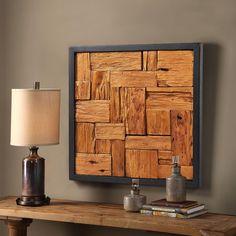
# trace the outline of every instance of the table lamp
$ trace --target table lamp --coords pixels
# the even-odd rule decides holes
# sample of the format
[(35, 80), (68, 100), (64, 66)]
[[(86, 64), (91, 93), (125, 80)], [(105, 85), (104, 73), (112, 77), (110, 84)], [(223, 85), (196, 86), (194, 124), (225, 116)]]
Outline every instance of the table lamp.
[(30, 89), (12, 89), (11, 118), (11, 133), (10, 144), (16, 146), (28, 146), (30, 151), (29, 156), (25, 157), (22, 162), (22, 196), (16, 199), (16, 203), (19, 205), (28, 206), (38, 206), (50, 204), (50, 198), (46, 196), (44, 192), (45, 166), (45, 159), (37, 155), (38, 146), (43, 145), (53, 145), (59, 143), (60, 108), (60, 89), (40, 89), (40, 82), (34, 82), (34, 88)]

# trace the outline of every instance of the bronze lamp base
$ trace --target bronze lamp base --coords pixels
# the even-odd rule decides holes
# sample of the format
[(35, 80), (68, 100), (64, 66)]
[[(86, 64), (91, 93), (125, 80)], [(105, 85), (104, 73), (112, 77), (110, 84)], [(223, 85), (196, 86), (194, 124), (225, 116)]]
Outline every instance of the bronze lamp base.
[(16, 199), (16, 201), (17, 205), (28, 206), (36, 206), (49, 205), (50, 203), (50, 198), (45, 196), (46, 195), (39, 197), (26, 197), (22, 196)]

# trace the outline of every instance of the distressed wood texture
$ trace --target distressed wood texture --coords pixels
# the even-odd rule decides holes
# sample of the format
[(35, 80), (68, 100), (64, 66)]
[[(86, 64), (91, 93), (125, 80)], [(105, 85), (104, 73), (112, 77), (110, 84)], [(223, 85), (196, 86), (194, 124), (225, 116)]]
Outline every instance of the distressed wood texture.
[(158, 86), (193, 86), (193, 51), (181, 50), (177, 50), (179, 51), (158, 51), (157, 59), (157, 76)]
[(146, 133), (145, 111), (145, 88), (126, 88), (125, 91), (125, 112), (126, 134), (145, 135)]
[(111, 105), (110, 109), (111, 115), (111, 123), (122, 123), (124, 122), (125, 110), (125, 88), (116, 87), (112, 87), (111, 90)]
[(96, 139), (117, 139), (124, 140), (125, 138), (125, 128), (123, 123), (119, 124), (110, 124), (97, 123), (95, 126), (95, 135)]
[(96, 153), (100, 154), (104, 154), (105, 153), (110, 154), (111, 152), (111, 140), (105, 139), (97, 139), (96, 142)]
[(92, 99), (101, 100), (109, 100), (110, 98), (110, 73), (109, 71), (103, 72), (105, 71), (93, 71), (92, 74)]
[(111, 141), (112, 145), (112, 175), (115, 176), (124, 176), (125, 174), (125, 165), (124, 167), (125, 159), (125, 148), (124, 141), (122, 140), (113, 140)]
[(76, 172), (77, 174), (88, 175), (97, 175), (110, 176), (111, 174), (111, 155), (109, 154), (96, 154), (80, 153), (76, 153)]
[(146, 71), (156, 71), (157, 69), (157, 51), (144, 51), (143, 54), (143, 70)]
[(130, 88), (141, 87), (141, 88), (148, 87), (157, 86), (156, 76), (156, 72), (148, 71), (131, 71), (133, 72), (127, 71), (123, 71), (125, 72), (111, 72), (110, 83), (111, 83), (111, 87), (132, 87)]
[(147, 134), (150, 135), (170, 135), (170, 111), (149, 110), (148, 110), (146, 110), (147, 128)]
[(91, 60), (91, 69), (93, 70), (100, 71), (121, 70), (121, 71), (128, 70), (141, 70), (142, 66), (142, 59), (141, 61), (142, 56), (141, 52), (103, 52), (99, 53), (92, 53), (90, 54)]
[(193, 63), (194, 59), (193, 50), (161, 50), (157, 51), (103, 52), (76, 53), (75, 96), (75, 119), (76, 123), (75, 142), (77, 174), (119, 176), (135, 178), (166, 178), (170, 173), (171, 156), (179, 155), (183, 173), (190, 180), (193, 176), (193, 168), (192, 164), (193, 152), (193, 137), (192, 133), (193, 125)]
[(126, 136), (125, 145), (126, 149), (142, 149), (167, 150), (171, 150), (171, 136)]
[(193, 110), (193, 95), (190, 93), (169, 92), (168, 92), (147, 92), (146, 104), (146, 108), (148, 109), (157, 110)]
[(106, 100), (92, 100), (88, 101), (78, 101), (76, 104), (76, 122), (109, 122), (110, 120), (110, 102)]
[(90, 98), (90, 81), (84, 80), (77, 80), (79, 81), (75, 81), (75, 99), (78, 100), (89, 100)]
[(180, 157), (180, 164), (183, 165), (192, 165), (193, 147), (192, 126), (193, 121), (192, 116), (192, 112), (188, 111), (171, 111), (172, 131), (172, 147), (173, 155), (179, 155)]
[(156, 150), (126, 150), (126, 175), (127, 177), (138, 178), (156, 178), (158, 177), (157, 173), (158, 161), (158, 155)]
[(90, 67), (90, 57), (89, 53), (77, 53), (76, 56), (76, 80), (83, 80), (81, 81), (87, 80), (85, 81), (90, 81), (90, 72), (91, 74)]
[(83, 152), (90, 153), (94, 153), (95, 149), (95, 133), (94, 124), (90, 123), (76, 123), (76, 139), (75, 137), (76, 152)]
[(209, 236), (232, 236), (236, 234), (236, 216), (221, 214), (208, 213), (192, 219), (178, 219), (166, 217), (149, 216), (138, 213), (132, 213), (124, 211), (122, 204), (113, 204), (93, 202), (85, 202), (60, 199), (51, 199), (51, 203), (42, 207), (21, 207), (16, 205), (15, 202), (16, 197), (7, 197), (0, 200), (0, 216), (5, 219), (18, 221), (25, 218), (30, 222), (30, 219), (37, 220), (45, 220), (49, 222), (62, 222), (82, 224), (102, 226), (118, 228), (133, 229), (137, 230), (152, 231), (151, 235), (156, 235), (155, 232), (162, 235), (164, 233), (176, 235)]

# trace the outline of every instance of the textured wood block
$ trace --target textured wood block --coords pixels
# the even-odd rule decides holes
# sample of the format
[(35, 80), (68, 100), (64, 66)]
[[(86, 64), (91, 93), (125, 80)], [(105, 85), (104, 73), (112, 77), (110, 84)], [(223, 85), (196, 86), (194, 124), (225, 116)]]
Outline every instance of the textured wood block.
[(95, 126), (95, 135), (96, 139), (108, 139), (112, 140), (113, 139), (117, 139), (124, 140), (125, 138), (125, 128), (123, 123), (119, 124), (110, 124), (97, 123)]
[(174, 51), (158, 51), (157, 73), (158, 85), (161, 86), (193, 86), (193, 51), (185, 51), (178, 50)]
[(173, 155), (179, 155), (180, 157), (180, 161), (181, 165), (192, 165), (193, 147), (192, 126), (193, 119), (192, 118), (192, 112), (188, 111), (171, 111), (171, 115), (172, 129), (171, 133), (172, 135), (172, 147)]
[(91, 58), (91, 66), (92, 70), (100, 71), (117, 70), (141, 70), (142, 66), (142, 62), (141, 60), (142, 56), (141, 52), (103, 52), (99, 53), (92, 53), (90, 54)]
[(147, 92), (160, 93), (184, 93), (184, 94), (186, 93), (192, 96), (193, 96), (193, 87), (147, 87), (146, 90)]
[(126, 134), (141, 134), (145, 135), (146, 133), (145, 111), (145, 88), (126, 88), (125, 91), (125, 112)]
[(101, 154), (111, 154), (111, 140), (103, 139), (97, 139), (96, 142), (96, 153)]
[(112, 175), (115, 176), (124, 176), (125, 174), (125, 165), (124, 167), (125, 159), (125, 148), (124, 141), (122, 140), (112, 140)]
[(97, 175), (110, 176), (111, 174), (111, 155), (107, 154), (93, 154), (81, 153), (77, 153), (76, 156), (76, 172), (77, 174), (86, 175)]
[(157, 51), (143, 51), (143, 70), (146, 71), (156, 71), (157, 69)]
[(173, 154), (172, 151), (160, 150), (158, 152), (158, 164), (161, 165), (171, 165), (172, 163), (172, 158)]
[(90, 123), (76, 123), (76, 131), (75, 140), (76, 152), (83, 152), (90, 153), (94, 153), (95, 149), (95, 133), (94, 124)]
[(83, 100), (89, 100), (90, 98), (90, 81), (86, 81), (78, 80), (79, 81), (75, 81), (75, 99), (78, 100), (78, 99)]
[[(169, 177), (171, 174), (171, 165), (158, 165), (158, 169), (157, 173), (158, 178), (164, 178), (162, 179)], [(193, 179), (193, 167), (191, 166), (181, 166), (181, 174), (186, 177), (186, 178), (190, 180)]]
[(111, 87), (133, 87), (131, 88), (140, 87), (142, 88), (147, 87), (152, 87), (152, 86), (156, 87), (157, 85), (156, 72), (150, 71), (126, 71), (122, 72), (111, 72), (110, 83), (111, 83)]
[(110, 109), (111, 113), (110, 118), (111, 116), (111, 122), (114, 123), (122, 123), (124, 122), (125, 108), (125, 88), (113, 87), (111, 89), (111, 105)]
[(78, 101), (76, 104), (76, 122), (109, 122), (110, 120), (110, 116), (109, 101), (105, 100), (93, 100), (91, 101)]
[(109, 71), (103, 72), (105, 71), (93, 71), (92, 74), (92, 99), (99, 100), (109, 100), (110, 98), (110, 73)]
[(151, 150), (126, 150), (126, 175), (127, 177), (138, 178), (157, 178), (157, 174), (158, 158), (157, 151)]
[(191, 93), (177, 93), (175, 92), (171, 93), (147, 92), (146, 105), (146, 109), (155, 110), (193, 110), (193, 97)]
[(126, 136), (125, 144), (125, 148), (128, 149), (146, 149), (153, 150), (151, 149), (160, 150), (171, 150), (171, 136)]
[(150, 135), (170, 135), (170, 111), (149, 110), (148, 110), (146, 111), (147, 127), (147, 134)]
[(90, 58), (89, 53), (77, 53), (76, 56), (76, 75), (75, 79), (84, 81), (85, 80), (90, 81)]

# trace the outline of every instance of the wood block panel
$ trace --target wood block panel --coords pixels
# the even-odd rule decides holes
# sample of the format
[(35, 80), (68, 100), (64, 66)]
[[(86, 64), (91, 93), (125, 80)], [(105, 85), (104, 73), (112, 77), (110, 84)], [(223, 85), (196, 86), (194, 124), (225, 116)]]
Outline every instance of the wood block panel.
[(76, 172), (77, 174), (86, 175), (97, 175), (110, 176), (111, 174), (111, 155), (107, 154), (93, 154), (81, 153), (77, 153), (76, 156)]
[(109, 71), (103, 72), (105, 71), (93, 71), (92, 74), (92, 99), (99, 100), (109, 100), (110, 98), (110, 73)]
[(157, 51), (144, 51), (143, 54), (143, 70), (146, 71), (156, 71), (157, 69)]
[[(169, 177), (171, 174), (171, 165), (158, 165), (158, 170), (157, 172), (158, 178), (162, 178), (163, 179)], [(187, 179), (191, 180), (193, 177), (193, 166), (181, 166), (181, 174), (187, 178)]]
[(75, 142), (76, 148), (76, 152), (83, 152), (90, 153), (94, 153), (95, 149), (95, 137), (94, 124), (90, 123), (76, 123), (76, 138)]
[(180, 50), (176, 51), (158, 51), (157, 70), (158, 87), (159, 86), (193, 86), (193, 53), (192, 49), (191, 51), (186, 50), (184, 51)]
[(125, 148), (124, 141), (122, 140), (112, 140), (112, 175), (115, 176), (124, 176), (125, 174), (125, 165), (124, 167), (125, 159)]
[(79, 81), (75, 81), (75, 98), (76, 100), (80, 99), (81, 100), (89, 100), (90, 98), (90, 81), (78, 80)]
[(96, 142), (96, 153), (101, 154), (105, 154), (103, 153), (110, 154), (111, 152), (111, 140), (105, 139), (97, 139)]
[(171, 93), (147, 92), (146, 105), (146, 109), (157, 110), (193, 110), (193, 97), (191, 93), (177, 93), (175, 92)]
[(151, 149), (158, 150), (171, 150), (171, 136), (126, 136), (125, 145), (126, 149), (148, 149), (153, 150)]
[(173, 154), (172, 151), (160, 150), (158, 152), (158, 164), (161, 165), (171, 165), (172, 163), (172, 158)]
[(108, 139), (112, 140), (113, 139), (117, 139), (124, 140), (125, 138), (125, 128), (123, 123), (119, 124), (110, 124), (97, 123), (95, 126), (95, 135), (96, 139)]
[(122, 72), (111, 72), (110, 83), (111, 83), (111, 87), (129, 87), (133, 88), (138, 87), (144, 88), (145, 87), (156, 87), (157, 85), (156, 72), (150, 71), (126, 71)]
[(111, 90), (111, 109), (110, 107), (111, 115), (111, 123), (122, 123), (124, 122), (125, 110), (125, 88), (116, 87), (112, 87)]
[(126, 88), (125, 91), (125, 106), (126, 134), (134, 134), (145, 135), (146, 133), (145, 111), (145, 88)]
[(76, 75), (75, 79), (84, 81), (85, 80), (90, 81), (90, 57), (89, 53), (77, 53), (76, 56)]
[(79, 52), (75, 54), (74, 88), (75, 116), (76, 127), (75, 133), (76, 171), (77, 175), (93, 175), (138, 178), (166, 178), (170, 173), (171, 157), (179, 154), (182, 172), (189, 179), (193, 178), (193, 101), (193, 86), (198, 83), (193, 83), (194, 71), (193, 67), (195, 58), (194, 50), (154, 49), (150, 47), (151, 51), (147, 49), (138, 51), (116, 51), (94, 52), (94, 49), (89, 52)]
[(78, 101), (76, 104), (76, 122), (109, 122), (110, 120), (110, 116), (109, 101), (105, 100), (92, 100), (90, 101)]
[(181, 165), (192, 165), (193, 148), (192, 133), (192, 123), (193, 121), (192, 116), (192, 112), (188, 111), (171, 111), (172, 132), (172, 147), (173, 155), (179, 155), (180, 157), (180, 161)]
[(126, 150), (126, 176), (134, 178), (157, 178), (158, 158), (157, 151), (153, 150)]
[(150, 135), (170, 135), (170, 111), (149, 110), (148, 110), (146, 110), (147, 128), (147, 134)]
[(101, 71), (120, 70), (124, 71), (125, 70), (141, 70), (142, 66), (142, 53), (140, 52), (103, 52), (99, 53), (91, 53), (91, 68), (92, 70)]

